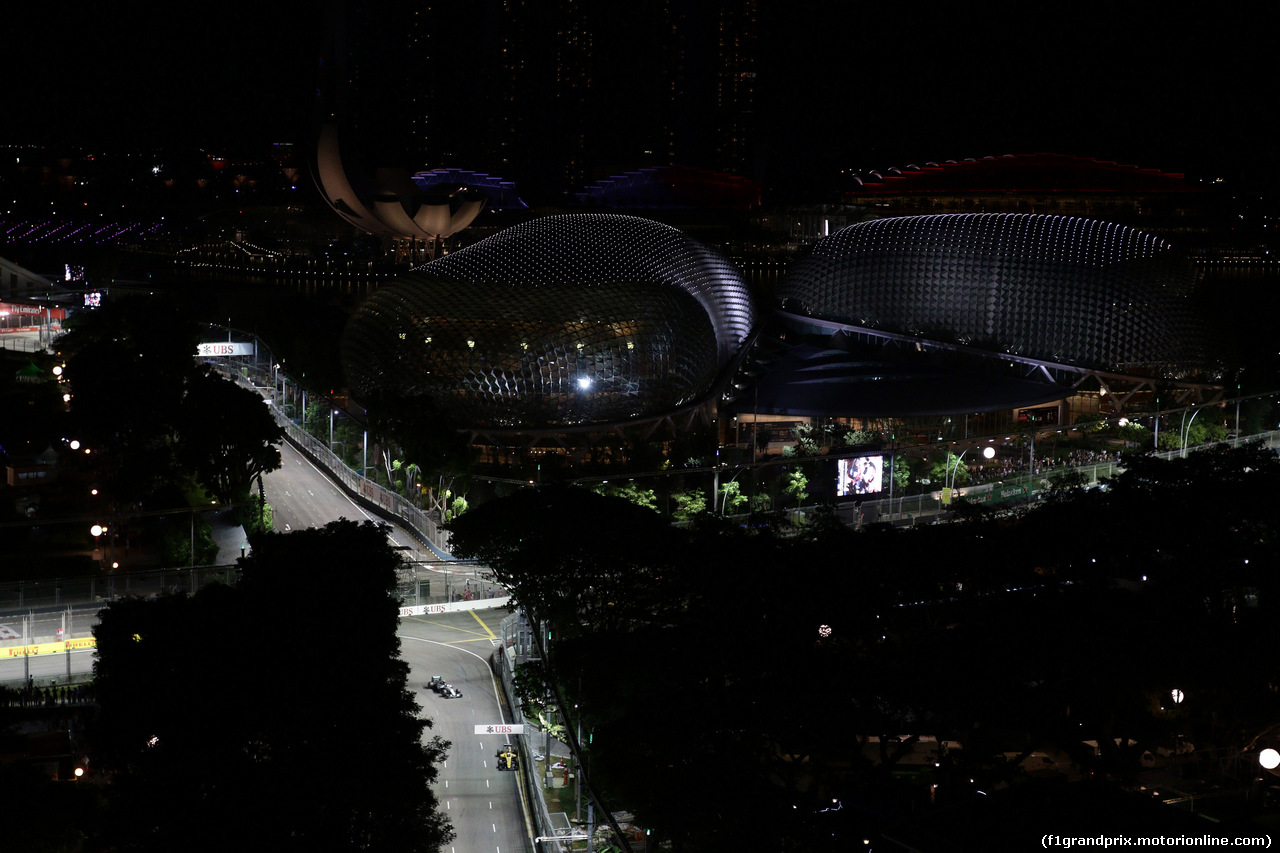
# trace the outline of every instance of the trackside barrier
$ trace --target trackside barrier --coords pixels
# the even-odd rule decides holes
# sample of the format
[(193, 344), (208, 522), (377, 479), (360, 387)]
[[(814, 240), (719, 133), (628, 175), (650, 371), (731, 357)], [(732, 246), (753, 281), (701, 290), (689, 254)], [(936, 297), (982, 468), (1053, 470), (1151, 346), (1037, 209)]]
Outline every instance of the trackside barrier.
[(225, 377), (263, 396), (270, 404), (275, 421), (285, 430), (288, 440), (314, 463), (322, 468), (346, 493), (360, 504), (384, 517), (393, 516), (443, 560), (452, 559), (448, 548), (449, 534), (441, 528), (428, 513), (417, 507), (407, 498), (380, 485), (351, 468), (323, 442), (317, 439), (287, 416), (275, 399), (274, 378), (260, 362), (253, 364), (219, 364), (214, 367)]
[(506, 608), (511, 601), (511, 597), (502, 597), (500, 598), (480, 599), (468, 601), (458, 601), (402, 607), (399, 612), (400, 617), (428, 615), (440, 613), (502, 608)]

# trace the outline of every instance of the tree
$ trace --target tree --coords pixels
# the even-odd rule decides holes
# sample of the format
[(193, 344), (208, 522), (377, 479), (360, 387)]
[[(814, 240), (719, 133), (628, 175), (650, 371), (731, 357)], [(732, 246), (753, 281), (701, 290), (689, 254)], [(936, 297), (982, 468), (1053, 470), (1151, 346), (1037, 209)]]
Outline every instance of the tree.
[(653, 578), (663, 575), (678, 552), (683, 533), (671, 527), (660, 515), (621, 498), (602, 496), (580, 487), (552, 486), (525, 490), (475, 507), (449, 524), (453, 554), (479, 560), (492, 569), (497, 580), (541, 619), (550, 619), (570, 630), (585, 630), (649, 620), (673, 604), (659, 592)]
[(466, 434), (455, 425), (446, 413), (425, 397), (413, 397), (395, 394), (374, 394), (364, 401), (369, 413), (371, 433), (391, 439), (401, 451), (404, 459), (414, 461), (420, 468), (420, 479), (427, 482), (439, 479), (448, 479), (468, 472), (472, 465), (473, 453)]
[(639, 506), (656, 511), (657, 507), (656, 493), (651, 489), (642, 489), (633, 482), (622, 484), (601, 484), (592, 488), (598, 494), (624, 498)]
[(970, 478), (968, 467), (958, 456), (948, 450), (943, 459), (934, 462), (930, 470), (931, 481), (942, 487), (949, 485), (963, 485), (969, 482)]
[[(448, 743), (423, 736), (430, 723), (418, 716), (405, 662), (398, 658), (396, 572), (402, 561), (379, 526), (342, 520), (317, 529), (254, 537), (252, 554), (241, 561), (243, 578), (237, 587), (211, 586), (194, 595), (115, 601), (104, 610), (95, 631), (98, 647), (95, 675), (100, 715), (91, 737), (95, 769), (106, 771), (108, 808), (96, 849), (108, 851), (319, 850), (383, 850), (436, 851), (453, 836), (431, 786)], [(288, 612), (322, 612), (340, 588), (348, 633), (339, 644), (332, 642), (331, 625), (323, 619), (298, 619), (283, 628)], [(293, 649), (326, 649), (325, 654), (295, 653), (287, 666), (264, 666), (262, 639), (284, 635)]]
[(806, 491), (808, 479), (800, 469), (796, 468), (786, 472), (786, 482), (783, 488), (783, 494), (794, 500), (797, 506), (801, 505), (810, 497)]
[(274, 447), (284, 436), (256, 394), (212, 374), (195, 356), (200, 329), (191, 316), (163, 297), (129, 297), (85, 316), (60, 342), (68, 357), (66, 373), (71, 389), (71, 431), (93, 454), (91, 458), (108, 500), (120, 506), (150, 497), (192, 475), (211, 493), (226, 503), (246, 496), (252, 477), (280, 466), (279, 453)]
[(193, 378), (188, 384), (178, 427), (178, 459), (209, 492), (225, 505), (247, 497), (252, 479), (281, 467), (281, 455), (276, 446), (285, 436), (257, 394), (215, 375), (204, 375)]
[(901, 496), (907, 494), (907, 489), (911, 481), (911, 458), (901, 455), (893, 455), (891, 459), (893, 485), (895, 496)]
[(731, 481), (720, 486), (718, 498), (722, 515), (735, 515), (744, 503), (748, 502), (747, 496), (741, 494), (740, 484), (736, 481)]
[(671, 514), (673, 519), (680, 521), (688, 521), (706, 511), (706, 495), (701, 489), (687, 489), (672, 493), (671, 498), (677, 505)]
[[(194, 325), (142, 309), (135, 298), (121, 302), (115, 311), (92, 315), (93, 322), (67, 335), (62, 345), (68, 356), (65, 374), (71, 387), (71, 431), (92, 453), (106, 492), (122, 504), (146, 497), (175, 478), (176, 470), (174, 435), (186, 385), (204, 370), (193, 361), (197, 338)], [(166, 322), (186, 327), (188, 334), (180, 336), (153, 326)], [(142, 390), (125, 398), (121, 391), (126, 388)], [(109, 334), (111, 322), (118, 324), (118, 335)]]

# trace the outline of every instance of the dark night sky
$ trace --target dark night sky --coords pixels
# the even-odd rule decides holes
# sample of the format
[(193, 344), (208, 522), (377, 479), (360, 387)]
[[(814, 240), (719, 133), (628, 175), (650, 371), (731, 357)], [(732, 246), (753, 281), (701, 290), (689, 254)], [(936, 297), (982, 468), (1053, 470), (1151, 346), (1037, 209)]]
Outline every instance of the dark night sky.
[[(1115, 159), (1168, 170), (1241, 178), (1240, 186), (1274, 184), (1273, 129), (1277, 95), (1264, 48), (1268, 21), (1241, 11), (1177, 18), (1167, 5), (1161, 14), (1117, 14), (1110, 3), (1009, 7), (1017, 12), (991, 12), (976, 6), (915, 6), (892, 13), (849, 11), (854, 4), (766, 4), (762, 48), (760, 118), (774, 170), (794, 169), (797, 180), (827, 175), (834, 166), (870, 169), (927, 161), (1040, 150)], [(321, 19), (320, 2), (227, 2), (192, 7), (169, 3), (97, 4), (49, 16), (44, 7), (4, 5), (7, 40), (7, 83), (0, 95), (0, 144), (61, 139), (88, 145), (195, 143), (225, 147), (238, 141), (303, 141), (310, 132)]]

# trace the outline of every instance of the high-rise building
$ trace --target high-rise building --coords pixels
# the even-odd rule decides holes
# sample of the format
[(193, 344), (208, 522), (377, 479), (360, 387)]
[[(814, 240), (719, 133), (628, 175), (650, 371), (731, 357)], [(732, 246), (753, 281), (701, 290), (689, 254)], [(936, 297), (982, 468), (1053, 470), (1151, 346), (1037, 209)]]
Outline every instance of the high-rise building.
[(336, 116), (354, 145), (365, 153), (371, 167), (394, 165), (409, 169), (462, 167), (512, 178), (545, 203), (605, 176), (643, 167), (681, 165), (752, 176), (757, 80), (757, 0), (725, 0), (705, 4), (690, 0), (649, 0), (628, 4), (588, 4), (566, 0), (480, 0), (463, 4), (331, 4), (326, 55), (318, 92), (325, 117)]

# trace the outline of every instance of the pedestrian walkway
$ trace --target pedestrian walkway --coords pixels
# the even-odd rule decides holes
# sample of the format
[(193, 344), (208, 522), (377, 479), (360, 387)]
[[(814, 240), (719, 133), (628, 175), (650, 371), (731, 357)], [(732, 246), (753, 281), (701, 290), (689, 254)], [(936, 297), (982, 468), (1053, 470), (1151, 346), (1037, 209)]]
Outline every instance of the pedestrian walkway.
[(249, 550), (247, 536), (243, 526), (235, 521), (235, 510), (225, 509), (212, 514), (209, 518), (211, 525), (211, 537), (218, 546), (218, 553), (213, 565), (233, 565), (240, 556), (247, 556)]

